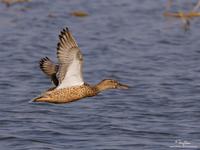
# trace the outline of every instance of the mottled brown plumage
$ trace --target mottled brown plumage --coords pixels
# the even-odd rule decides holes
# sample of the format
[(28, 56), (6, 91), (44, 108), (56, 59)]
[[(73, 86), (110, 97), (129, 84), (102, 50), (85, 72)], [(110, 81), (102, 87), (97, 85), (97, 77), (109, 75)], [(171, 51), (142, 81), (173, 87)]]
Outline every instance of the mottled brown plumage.
[(76, 87), (66, 88), (56, 90), (48, 91), (43, 94), (39, 97), (33, 100), (36, 102), (41, 102), (58, 103), (68, 103), (74, 101), (75, 101), (82, 98), (96, 95), (97, 92), (93, 88), (88, 85), (84, 84), (84, 85)]
[(100, 83), (94, 86), (92, 86), (88, 84), (84, 84), (80, 86), (78, 86), (67, 88), (58, 89), (52, 88), (45, 92), (40, 96), (32, 100), (35, 102), (40, 102), (59, 103), (67, 103), (71, 102), (87, 97), (95, 96), (96, 95), (102, 91), (109, 89), (126, 89), (129, 87), (114, 80), (110, 79), (107, 79), (100, 82)]

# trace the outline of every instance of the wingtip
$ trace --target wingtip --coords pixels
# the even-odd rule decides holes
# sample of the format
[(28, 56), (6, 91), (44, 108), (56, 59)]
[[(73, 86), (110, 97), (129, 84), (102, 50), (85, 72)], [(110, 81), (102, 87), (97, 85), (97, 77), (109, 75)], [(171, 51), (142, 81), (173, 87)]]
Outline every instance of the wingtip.
[(40, 66), (42, 66), (43, 65), (45, 61), (49, 61), (50, 59), (47, 57), (43, 57), (45, 58), (41, 58), (39, 62)]
[(63, 29), (60, 33), (61, 36), (65, 34), (67, 32), (69, 32), (69, 28), (67, 27), (63, 28)]
[(63, 28), (60, 32), (59, 37), (58, 35), (59, 39), (59, 42), (57, 44), (57, 53), (61, 47), (64, 49), (69, 49), (73, 47), (78, 47), (78, 46), (73, 36), (70, 32), (68, 27)]
[(67, 32), (68, 30), (69, 32), (69, 26), (68, 28), (67, 26), (63, 28), (63, 31)]
[(70, 30), (68, 29), (70, 28), (66, 27), (62, 29), (64, 30), (62, 31), (66, 31), (65, 32)]
[(42, 71), (45, 72), (45, 69), (43, 68), (45, 68), (50, 64), (52, 63), (50, 59), (47, 57), (43, 57), (45, 58), (41, 58), (39, 62), (39, 66)]
[(61, 45), (59, 41), (57, 44), (57, 52), (58, 54), (58, 49), (59, 49)]
[(69, 32), (69, 28), (67, 27), (65, 28), (66, 32)]
[(59, 39), (62, 39), (64, 33), (61, 32), (60, 36), (59, 34)]

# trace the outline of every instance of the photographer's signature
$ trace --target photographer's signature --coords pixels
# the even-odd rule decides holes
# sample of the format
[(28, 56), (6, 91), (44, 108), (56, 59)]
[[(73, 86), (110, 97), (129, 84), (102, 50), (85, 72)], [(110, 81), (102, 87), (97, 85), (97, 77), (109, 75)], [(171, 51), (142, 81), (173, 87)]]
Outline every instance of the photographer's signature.
[(172, 148), (192, 148), (190, 149), (194, 148), (198, 148), (198, 146), (194, 145), (191, 143), (185, 140), (179, 140), (181, 139), (177, 140), (176, 140), (174, 145), (170, 146)]

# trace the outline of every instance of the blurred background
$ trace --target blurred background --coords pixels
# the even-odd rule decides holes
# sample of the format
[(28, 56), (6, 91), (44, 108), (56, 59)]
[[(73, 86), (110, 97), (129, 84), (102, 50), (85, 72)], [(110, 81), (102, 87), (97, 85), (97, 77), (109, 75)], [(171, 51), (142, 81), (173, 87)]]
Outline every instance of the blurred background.
[[(163, 0), (122, 0), (30, 0), (26, 2), (13, 3), (2, 1), (0, 5), (0, 110), (0, 145), (3, 150), (46, 150), (87, 149), (144, 150), (164, 150), (175, 149), (170, 146), (176, 145), (175, 141), (179, 139), (190, 142), (193, 146), (200, 147), (200, 105), (199, 101), (200, 96), (200, 21), (198, 17), (190, 20), (190, 27), (187, 31), (183, 29), (183, 22), (178, 18), (167, 18), (162, 15), (166, 10), (167, 1)], [(43, 57), (47, 56), (56, 62), (56, 48), (59, 32), (66, 27), (70, 28), (84, 56), (84, 78), (86, 82), (94, 84), (105, 78), (111, 78), (116, 79), (131, 86), (128, 90), (112, 90), (102, 93), (98, 96), (84, 99), (70, 104), (57, 105), (44, 103), (30, 103), (30, 100), (52, 85), (39, 69), (39, 60)], [(197, 1), (184, 1), (174, 1), (175, 5), (170, 7), (170, 11), (185, 10), (185, 6), (190, 10), (196, 5)]]

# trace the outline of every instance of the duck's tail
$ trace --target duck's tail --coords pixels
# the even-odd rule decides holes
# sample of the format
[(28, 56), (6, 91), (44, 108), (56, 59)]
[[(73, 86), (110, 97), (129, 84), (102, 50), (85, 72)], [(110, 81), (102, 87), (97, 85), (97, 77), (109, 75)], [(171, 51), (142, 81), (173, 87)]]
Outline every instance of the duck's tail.
[(52, 91), (57, 87), (50, 87), (47, 91), (43, 92), (40, 96), (37, 97), (32, 99), (31, 102), (49, 102), (51, 98), (48, 96), (48, 92)]
[(32, 102), (48, 102), (49, 101), (49, 97), (43, 95), (38, 97), (37, 97), (33, 99), (32, 98)]

